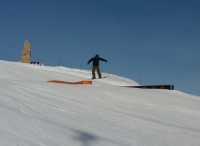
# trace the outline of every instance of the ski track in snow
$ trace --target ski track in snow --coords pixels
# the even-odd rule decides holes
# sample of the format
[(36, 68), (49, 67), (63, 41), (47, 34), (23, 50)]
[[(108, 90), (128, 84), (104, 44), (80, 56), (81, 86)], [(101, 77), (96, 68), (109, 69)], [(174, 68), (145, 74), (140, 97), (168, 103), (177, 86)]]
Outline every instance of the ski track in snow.
[[(91, 71), (81, 70), (62, 67), (51, 67), (25, 64), (16, 62), (0, 61), (0, 66), (1, 72), (0, 81), (0, 146), (67, 146), (65, 145), (74, 146), (200, 146), (200, 97), (191, 95), (175, 90), (141, 89), (127, 88), (121, 86), (134, 85), (139, 85), (132, 80), (110, 74), (108, 79), (92, 80), (93, 85), (65, 85), (46, 82), (49, 80), (56, 79), (67, 81), (74, 81), (87, 80), (91, 78)], [(109, 76), (105, 72), (102, 76)]]

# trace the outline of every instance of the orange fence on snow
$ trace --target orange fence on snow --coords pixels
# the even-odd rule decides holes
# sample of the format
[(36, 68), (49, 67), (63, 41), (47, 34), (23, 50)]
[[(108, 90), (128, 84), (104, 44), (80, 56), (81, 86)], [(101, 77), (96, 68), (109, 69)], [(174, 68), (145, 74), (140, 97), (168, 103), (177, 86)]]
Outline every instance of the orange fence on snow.
[(51, 81), (46, 81), (49, 82), (57, 83), (64, 84), (82, 84), (91, 85), (92, 83), (92, 81), (85, 80), (76, 82), (70, 82), (58, 80), (49, 80)]

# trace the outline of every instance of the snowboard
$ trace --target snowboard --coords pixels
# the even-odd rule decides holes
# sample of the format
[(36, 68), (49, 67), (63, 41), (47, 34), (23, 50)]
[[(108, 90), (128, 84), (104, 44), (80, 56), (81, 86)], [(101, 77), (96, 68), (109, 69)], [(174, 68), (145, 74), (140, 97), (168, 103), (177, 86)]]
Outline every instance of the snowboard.
[(104, 79), (108, 77), (105, 76), (101, 78), (97, 78), (93, 79), (92, 77), (92, 80), (99, 79)]

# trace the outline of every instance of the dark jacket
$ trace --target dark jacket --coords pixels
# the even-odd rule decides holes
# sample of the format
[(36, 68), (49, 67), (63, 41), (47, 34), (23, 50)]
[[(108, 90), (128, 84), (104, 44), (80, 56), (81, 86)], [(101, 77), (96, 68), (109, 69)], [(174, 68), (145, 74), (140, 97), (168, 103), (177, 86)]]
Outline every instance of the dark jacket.
[(99, 60), (107, 62), (107, 60), (99, 57), (99, 55), (96, 55), (96, 56), (90, 59), (87, 64), (89, 64), (92, 60), (93, 62), (93, 66), (99, 66)]

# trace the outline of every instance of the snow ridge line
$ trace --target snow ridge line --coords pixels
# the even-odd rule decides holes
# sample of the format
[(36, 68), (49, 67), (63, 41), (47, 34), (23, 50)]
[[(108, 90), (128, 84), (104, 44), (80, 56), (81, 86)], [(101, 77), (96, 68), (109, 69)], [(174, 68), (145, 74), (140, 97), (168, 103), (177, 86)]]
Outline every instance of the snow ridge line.
[[(71, 75), (75, 75), (79, 77), (82, 77), (87, 79), (91, 79), (92, 78), (91, 73), (91, 71), (87, 70), (74, 69), (61, 66), (57, 66), (53, 67), (49, 66), (42, 66), (30, 64), (24, 64), (20, 63), (21, 65), (33, 68), (42, 69), (44, 70), (57, 72), (62, 73), (66, 73)], [(139, 84), (130, 79), (121, 77), (113, 74), (110, 74), (102, 72), (102, 76), (104, 76), (109, 77), (100, 81), (101, 82), (105, 82), (120, 86), (128, 86), (139, 85)]]

